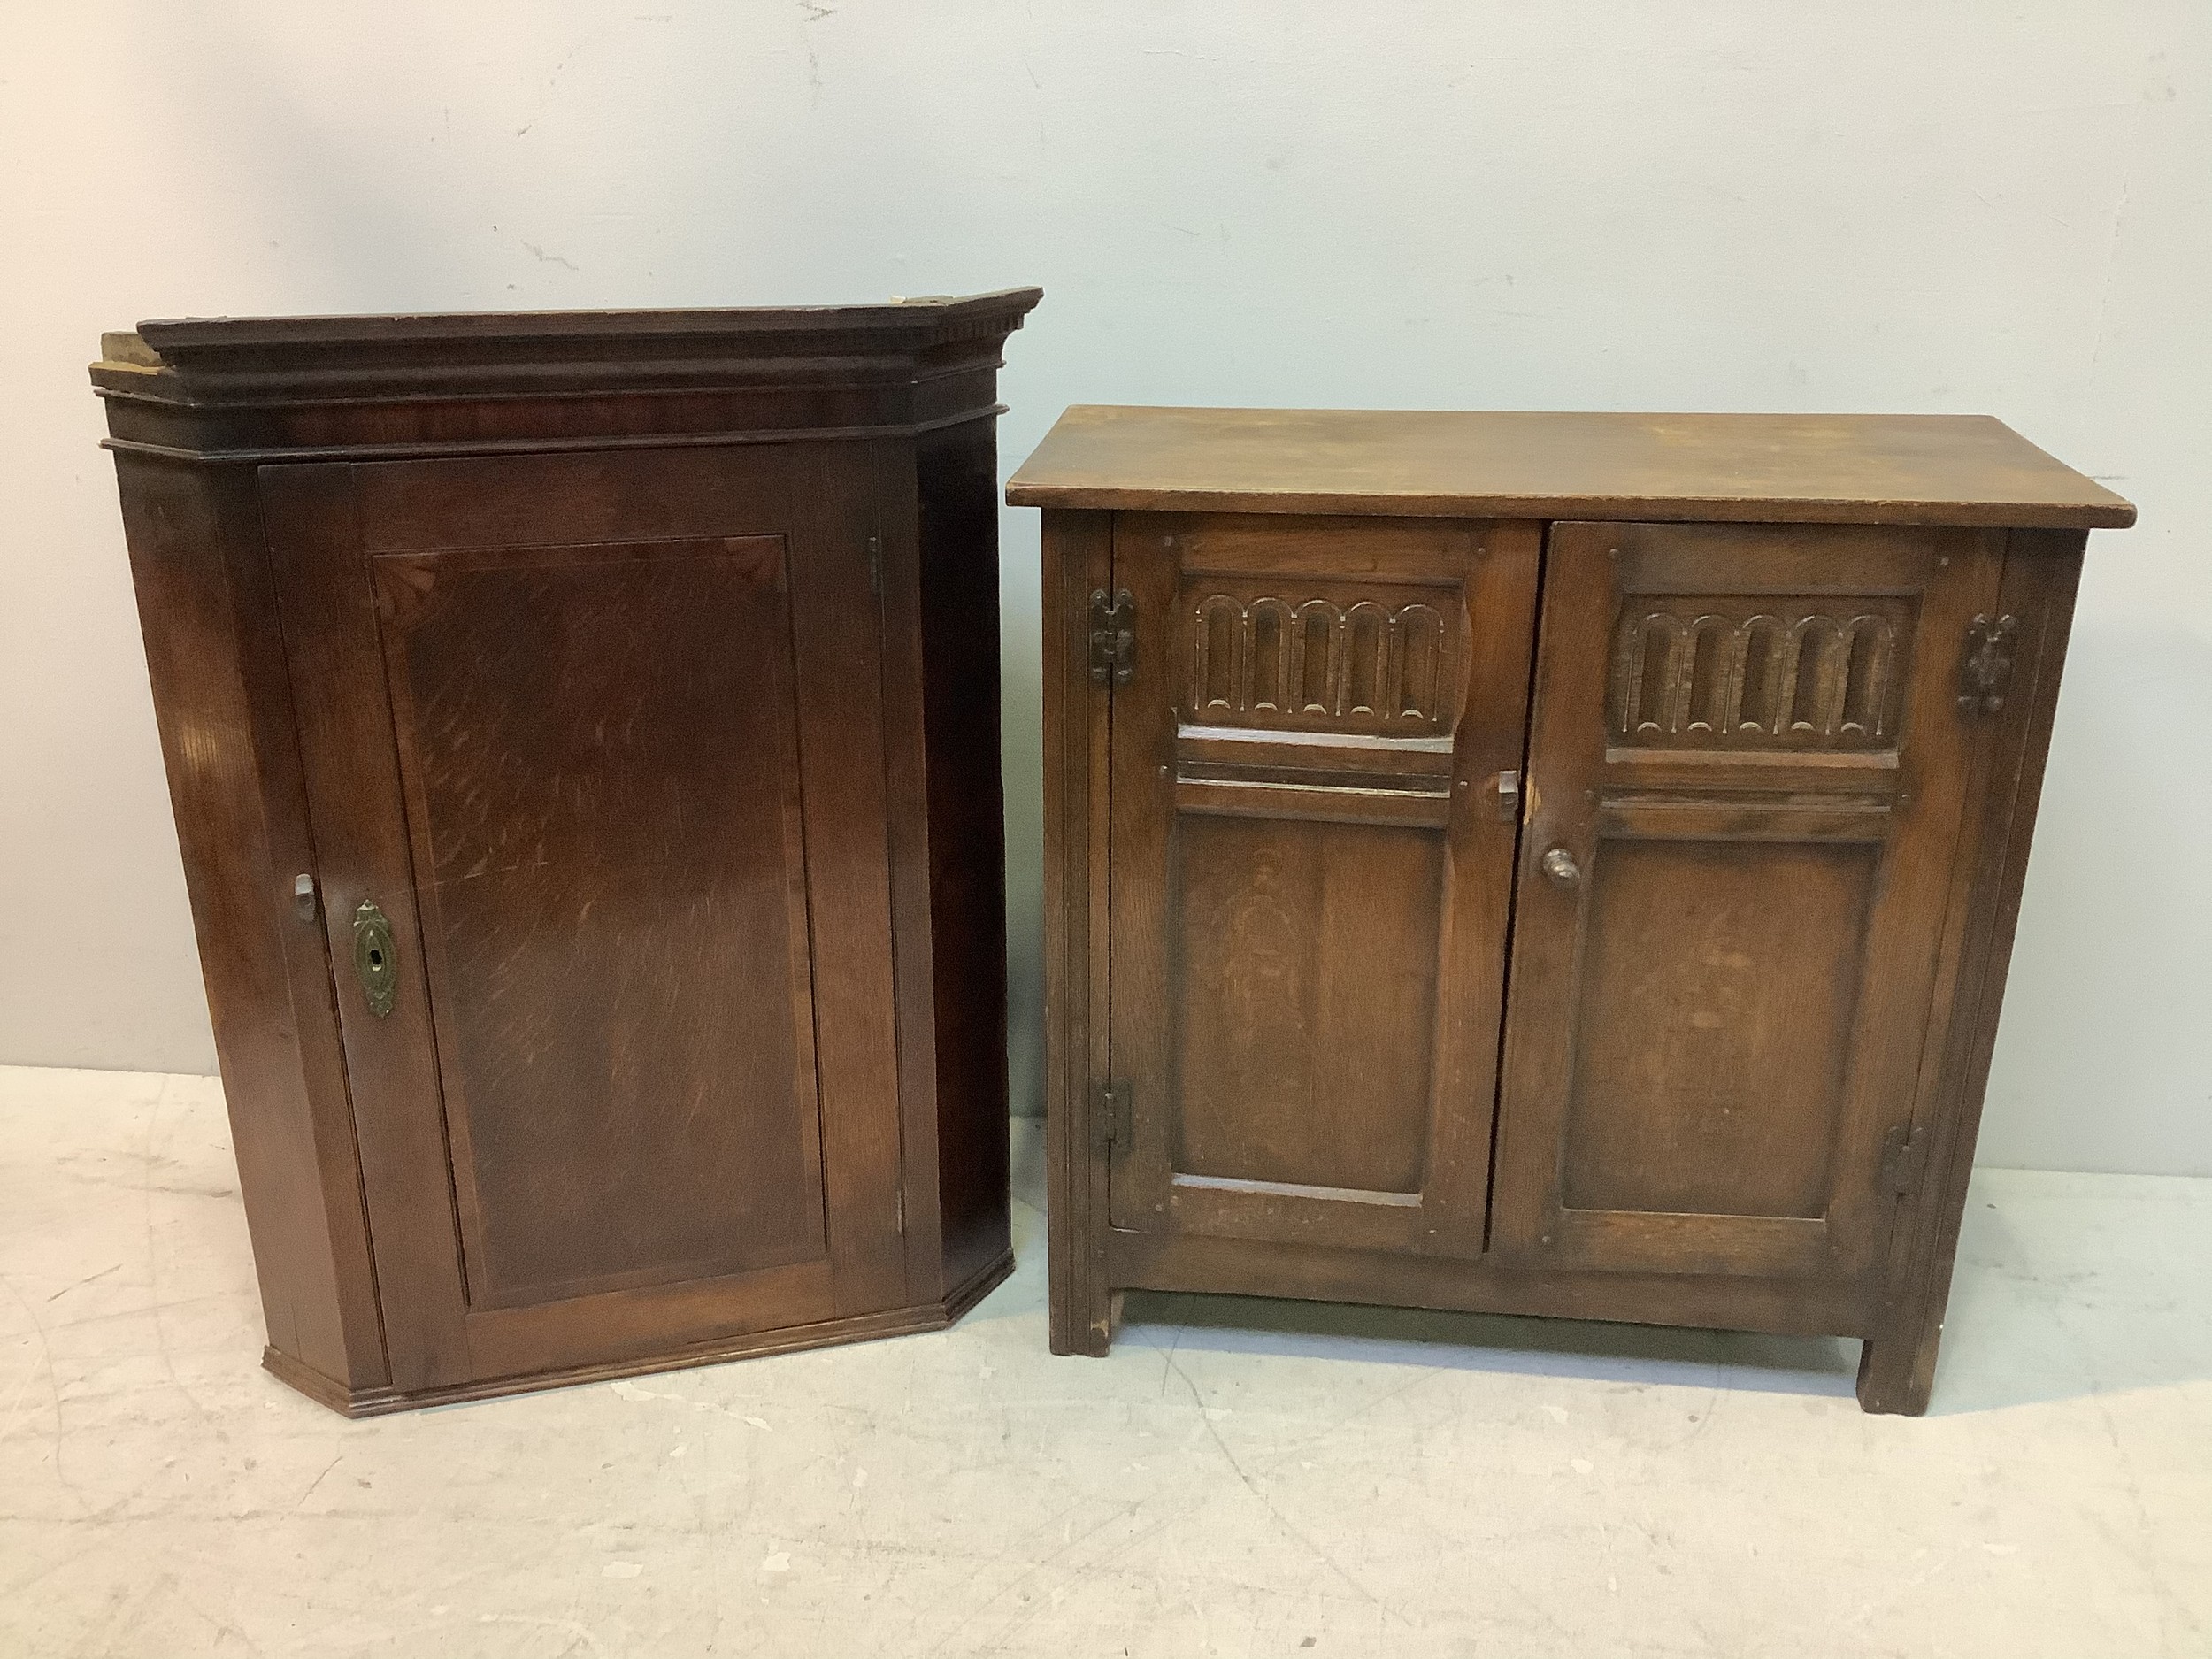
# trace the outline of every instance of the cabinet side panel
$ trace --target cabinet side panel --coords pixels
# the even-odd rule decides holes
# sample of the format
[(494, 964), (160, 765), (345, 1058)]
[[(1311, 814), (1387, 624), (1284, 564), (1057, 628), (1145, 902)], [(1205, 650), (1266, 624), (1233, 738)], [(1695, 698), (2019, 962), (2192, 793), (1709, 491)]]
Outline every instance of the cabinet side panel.
[(884, 749), (897, 1032), (900, 1150), (899, 1173), (907, 1301), (916, 1303), (936, 1302), (949, 1289), (941, 1228), (938, 1108), (929, 802), (915, 445), (903, 441), (874, 445), (877, 601), (881, 617)]
[(335, 1042), (326, 961), (314, 919), (294, 925), (293, 877), (311, 869), (286, 670), (251, 473), (118, 455), (123, 514), (156, 709), (271, 1347), (349, 1389), (379, 1386), (387, 1380), (356, 1150)]
[(1005, 870), (1000, 711), (1000, 632), (995, 423), (976, 422), (947, 431), (918, 445), (916, 459), (929, 837), (938, 1150), (945, 1289), (950, 1293), (1010, 1251)]
[(1049, 1255), (1049, 1345), (1055, 1354), (1106, 1355), (1111, 1335), (1106, 1280), (1107, 1171), (1094, 1121), (1092, 1089), (1106, 1076), (1108, 768), (1110, 729), (1103, 696), (1094, 696), (1085, 648), (1087, 594), (1110, 582), (1112, 514), (1052, 511), (1043, 514), (1041, 571), (1044, 837), (1044, 990), (1046, 1042), (1046, 1164)]
[(1999, 612), (2018, 621), (2015, 666), (1993, 741), (1978, 769), (1959, 840), (1954, 904), (1962, 904), (1955, 985), (1948, 1018), (1931, 1054), (1916, 1118), (1922, 1154), (1919, 1176), (1896, 1211), (1879, 1302), (1858, 1375), (1858, 1398), (1868, 1411), (1919, 1414), (1929, 1402), (2045, 766), (2086, 536), (2076, 531), (2014, 531), (2008, 538)]

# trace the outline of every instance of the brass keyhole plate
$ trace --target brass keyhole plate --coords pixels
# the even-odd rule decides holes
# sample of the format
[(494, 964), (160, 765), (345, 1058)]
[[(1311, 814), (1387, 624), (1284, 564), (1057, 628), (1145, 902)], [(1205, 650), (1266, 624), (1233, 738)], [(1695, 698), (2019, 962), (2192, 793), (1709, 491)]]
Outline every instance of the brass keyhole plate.
[(355, 970), (370, 1011), (378, 1018), (388, 1017), (394, 1008), (396, 987), (396, 959), (391, 925), (374, 901), (365, 901), (356, 912), (353, 922)]

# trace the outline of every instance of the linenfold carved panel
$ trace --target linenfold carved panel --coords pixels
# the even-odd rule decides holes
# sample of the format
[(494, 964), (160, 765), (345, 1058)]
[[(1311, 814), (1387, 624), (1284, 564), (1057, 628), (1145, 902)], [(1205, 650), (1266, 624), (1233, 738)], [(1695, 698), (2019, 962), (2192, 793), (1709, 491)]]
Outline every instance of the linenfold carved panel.
[(1853, 750), (1895, 748), (1915, 619), (1911, 603), (1886, 597), (1856, 600), (1679, 599), (1631, 595), (1623, 605), (1613, 645), (1608, 736), (1617, 744), (1670, 748), (1736, 747)]
[(1245, 597), (1219, 591), (1186, 594), (1187, 718), (1208, 725), (1286, 726), (1425, 736), (1447, 728), (1453, 714), (1451, 664), (1457, 643), (1441, 603), (1261, 595)]

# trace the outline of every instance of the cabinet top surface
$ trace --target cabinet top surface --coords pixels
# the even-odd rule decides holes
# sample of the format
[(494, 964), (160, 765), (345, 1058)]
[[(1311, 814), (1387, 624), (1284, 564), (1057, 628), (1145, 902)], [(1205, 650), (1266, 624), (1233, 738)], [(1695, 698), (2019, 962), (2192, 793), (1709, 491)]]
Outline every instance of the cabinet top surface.
[(1371, 514), (1502, 518), (1880, 523), (2078, 528), (2127, 527), (2137, 516), (2131, 503), (2038, 449), (1994, 418), (1979, 416), (1685, 414), (1210, 409), (1077, 405), (1069, 409), (1008, 484), (1010, 504), (1064, 509)]

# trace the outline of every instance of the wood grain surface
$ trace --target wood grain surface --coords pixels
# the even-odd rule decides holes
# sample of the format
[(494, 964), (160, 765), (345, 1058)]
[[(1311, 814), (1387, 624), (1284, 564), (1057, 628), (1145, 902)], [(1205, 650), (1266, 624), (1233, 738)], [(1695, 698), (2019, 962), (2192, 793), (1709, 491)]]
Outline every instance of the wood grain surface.
[[(2134, 510), (1988, 419), (1903, 417), (1651, 417), (1076, 408), (1015, 477), (1009, 499), (1045, 506), (1052, 1346), (1105, 1354), (1123, 1287), (1286, 1296), (1860, 1336), (1867, 1410), (1925, 1410), (2085, 527), (2129, 524)], [(1126, 593), (1127, 675), (1089, 650), (1092, 610)], [(1490, 552), (1488, 587), (1453, 561), (1466, 534)]]
[(1818, 522), (2122, 528), (2134, 522), (2133, 506), (1986, 416), (1674, 414), (1209, 409), (1079, 405), (1069, 409), (1008, 485), (1009, 503), (1035, 507), (1294, 513), (1372, 513), (1486, 518)]
[[(379, 1410), (942, 1325), (1009, 1269), (1002, 818), (998, 780), (995, 379), (1004, 338), (1040, 297), (1031, 289), (870, 307), (729, 311), (201, 320), (109, 337), (91, 378), (106, 403), (156, 698), (266, 1313), (272, 1371), (342, 1410)], [(370, 996), (353, 961), (362, 906), (380, 913), (388, 986)]]

